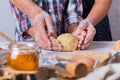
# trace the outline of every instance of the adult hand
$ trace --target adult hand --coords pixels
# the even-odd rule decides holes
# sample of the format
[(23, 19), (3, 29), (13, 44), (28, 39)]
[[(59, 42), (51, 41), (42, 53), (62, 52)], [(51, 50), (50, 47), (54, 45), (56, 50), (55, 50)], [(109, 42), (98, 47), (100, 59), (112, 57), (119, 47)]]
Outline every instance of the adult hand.
[(73, 33), (74, 36), (78, 37), (79, 40), (78, 49), (84, 49), (90, 45), (96, 33), (96, 31), (94, 27), (89, 21), (88, 19), (83, 19), (85, 20), (81, 20), (78, 26), (74, 32)]
[(52, 19), (49, 14), (44, 11), (43, 11), (41, 12), (35, 16), (34, 21), (33, 19), (34, 24), (33, 22), (34, 26), (32, 27), (33, 31), (33, 36), (35, 39), (35, 40), (43, 49), (52, 50), (51, 46), (52, 48), (52, 44), (49, 38), (49, 36), (57, 37), (56, 36), (56, 34), (54, 28), (53, 29)]
[(52, 36), (49, 36), (49, 38), (51, 42), (51, 50), (60, 51), (62, 50), (62, 46), (56, 38)]

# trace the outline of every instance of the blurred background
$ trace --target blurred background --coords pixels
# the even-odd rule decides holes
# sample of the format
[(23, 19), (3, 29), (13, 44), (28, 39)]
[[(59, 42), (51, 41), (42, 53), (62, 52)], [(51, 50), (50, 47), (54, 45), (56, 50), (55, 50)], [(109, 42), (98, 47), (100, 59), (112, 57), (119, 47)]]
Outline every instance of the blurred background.
[[(0, 31), (4, 32), (6, 34), (14, 40), (15, 34), (14, 36), (15, 26), (15, 22), (13, 18), (11, 9), (9, 4), (9, 0), (2, 0), (0, 3)], [(0, 37), (0, 41), (5, 41), (1, 36)]]
[[(14, 34), (15, 26), (15, 22), (13, 18), (11, 9), (9, 4), (9, 0), (2, 0), (0, 3), (0, 31), (4, 32), (6, 34), (11, 38), (14, 40), (15, 35)], [(120, 0), (113, 0), (113, 2), (110, 10), (109, 11), (108, 15), (109, 15), (110, 24), (111, 28), (112, 36), (113, 40), (117, 40), (120, 39)], [(6, 41), (1, 37), (0, 37), (0, 41)]]

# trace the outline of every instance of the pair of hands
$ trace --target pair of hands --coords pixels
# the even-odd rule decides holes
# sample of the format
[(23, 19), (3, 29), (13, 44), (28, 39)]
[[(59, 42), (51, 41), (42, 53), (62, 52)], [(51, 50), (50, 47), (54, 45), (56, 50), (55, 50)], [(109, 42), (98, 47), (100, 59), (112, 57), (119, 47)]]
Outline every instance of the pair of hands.
[(96, 33), (96, 31), (94, 27), (88, 19), (84, 19), (82, 20), (81, 20), (78, 26), (73, 32), (72, 34), (78, 38), (79, 40), (78, 49), (81, 50), (79, 49), (84, 49), (88, 47), (91, 43), (92, 42), (94, 37)]
[[(62, 47), (61, 45), (56, 38), (57, 36), (53, 26), (52, 18), (51, 17), (47, 12), (43, 11), (42, 11), (37, 15), (36, 15), (33, 21), (34, 22), (33, 33), (34, 35), (32, 36), (36, 39), (35, 40), (37, 43), (38, 44), (44, 49), (50, 50), (61, 51)], [(78, 49), (84, 49), (90, 45), (96, 33), (96, 31), (93, 25), (88, 21), (86, 20), (88, 19), (83, 19), (85, 20), (81, 20), (77, 28), (75, 29), (77, 30), (75, 30), (71, 33), (79, 39)]]

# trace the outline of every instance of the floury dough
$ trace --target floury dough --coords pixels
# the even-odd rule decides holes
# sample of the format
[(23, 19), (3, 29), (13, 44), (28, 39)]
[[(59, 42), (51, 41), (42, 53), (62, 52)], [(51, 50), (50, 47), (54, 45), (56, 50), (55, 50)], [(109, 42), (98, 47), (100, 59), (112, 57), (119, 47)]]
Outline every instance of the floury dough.
[(71, 51), (76, 50), (76, 49), (78, 45), (78, 39), (71, 34), (69, 33), (64, 33), (66, 34), (62, 34), (57, 37), (57, 40), (61, 43), (62, 47), (62, 51)]

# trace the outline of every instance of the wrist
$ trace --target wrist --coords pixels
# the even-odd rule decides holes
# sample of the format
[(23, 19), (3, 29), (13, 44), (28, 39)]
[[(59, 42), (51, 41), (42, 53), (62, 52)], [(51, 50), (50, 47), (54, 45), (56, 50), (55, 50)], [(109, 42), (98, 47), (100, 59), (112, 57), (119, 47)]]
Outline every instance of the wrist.
[(89, 19), (85, 19), (84, 22), (85, 20), (88, 25), (88, 27), (92, 27), (93, 30), (96, 34), (96, 30), (94, 26), (90, 20)]
[(41, 20), (43, 20), (46, 15), (49, 15), (44, 11), (42, 9), (42, 11), (34, 15), (34, 17), (32, 21), (33, 25), (34, 25), (39, 22), (39, 24), (41, 24)]
[(92, 25), (92, 22), (88, 19), (87, 18), (83, 20), (87, 22), (86, 23), (89, 25)]
[(96, 24), (96, 22), (94, 18), (86, 18), (90, 24), (91, 23), (94, 27)]
[(36, 15), (41, 13), (43, 10), (43, 9), (39, 7), (35, 4), (31, 6), (30, 6), (29, 10), (26, 10), (26, 14), (30, 17), (31, 20), (35, 20), (34, 19)]
[(84, 22), (85, 22), (87, 27), (91, 26), (95, 27), (94, 26), (90, 20), (86, 18), (85, 20), (84, 18)]
[(31, 19), (34, 20), (36, 16), (36, 15), (40, 14), (43, 10), (43, 9), (37, 6), (35, 7), (31, 10), (30, 11), (29, 13), (31, 14)]

